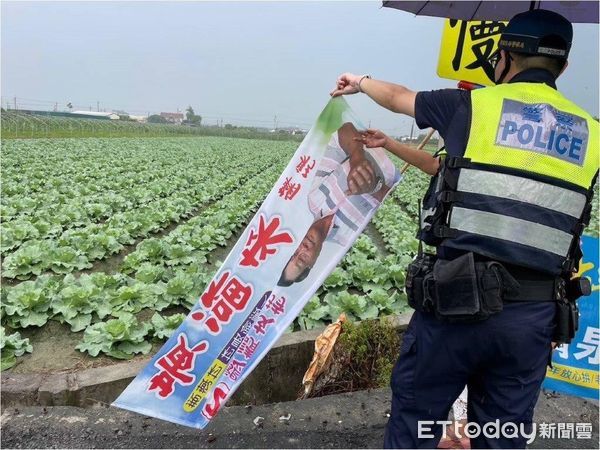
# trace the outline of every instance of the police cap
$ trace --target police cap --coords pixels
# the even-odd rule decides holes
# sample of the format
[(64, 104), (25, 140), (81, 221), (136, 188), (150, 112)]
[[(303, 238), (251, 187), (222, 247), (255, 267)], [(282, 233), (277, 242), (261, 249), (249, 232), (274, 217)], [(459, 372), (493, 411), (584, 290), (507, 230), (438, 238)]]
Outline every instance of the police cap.
[(559, 14), (551, 11), (540, 9), (534, 9), (516, 15), (509, 21), (500, 38), (498, 48), (508, 51), (525, 54), (567, 59), (573, 38), (573, 30), (572, 25), (566, 18)]

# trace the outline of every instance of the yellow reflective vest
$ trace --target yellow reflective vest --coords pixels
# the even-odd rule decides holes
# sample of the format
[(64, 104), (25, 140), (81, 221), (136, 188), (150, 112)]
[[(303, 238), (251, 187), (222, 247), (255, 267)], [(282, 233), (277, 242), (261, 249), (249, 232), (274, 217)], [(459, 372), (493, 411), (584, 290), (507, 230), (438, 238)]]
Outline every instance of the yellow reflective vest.
[(421, 236), (426, 243), (475, 253), (503, 262), (527, 267), (554, 275), (574, 271), (580, 258), (579, 238), (590, 218), (593, 187), (598, 172), (599, 152), (599, 124), (586, 112), (552, 88), (542, 83), (521, 83), (517, 82), (476, 90), (471, 93), (472, 113), (468, 140), (463, 157), (447, 157), (426, 196), (427, 207), (422, 213)]

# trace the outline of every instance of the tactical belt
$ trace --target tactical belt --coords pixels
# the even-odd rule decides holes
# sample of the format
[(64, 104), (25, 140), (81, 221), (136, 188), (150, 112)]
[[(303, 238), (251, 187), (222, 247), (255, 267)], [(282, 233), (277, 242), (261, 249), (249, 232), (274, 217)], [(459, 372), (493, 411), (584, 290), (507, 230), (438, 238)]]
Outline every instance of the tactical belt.
[[(556, 292), (558, 279), (554, 278), (535, 280), (525, 279), (507, 269), (507, 271), (519, 285), (517, 294), (516, 292), (505, 291), (503, 298), (505, 301), (516, 302), (549, 302), (557, 300)], [(499, 288), (501, 281), (495, 276), (489, 272), (481, 277), (480, 282), (483, 289), (487, 291)]]
[(517, 279), (519, 286), (519, 293), (515, 296), (508, 294), (504, 297), (504, 301), (515, 302), (552, 302), (557, 300), (556, 291), (556, 280), (527, 280)]

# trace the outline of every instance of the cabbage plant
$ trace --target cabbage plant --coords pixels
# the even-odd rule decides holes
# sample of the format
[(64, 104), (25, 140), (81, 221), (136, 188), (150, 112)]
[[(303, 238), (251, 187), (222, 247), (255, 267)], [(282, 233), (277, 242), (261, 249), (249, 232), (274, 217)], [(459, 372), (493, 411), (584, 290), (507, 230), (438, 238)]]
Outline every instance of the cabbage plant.
[(20, 333), (16, 332), (7, 336), (4, 327), (0, 326), (0, 372), (14, 366), (16, 363), (16, 358), (26, 353), (32, 353), (32, 346), (27, 338), (22, 339)]
[(130, 359), (137, 353), (145, 354), (149, 353), (152, 347), (145, 339), (152, 327), (150, 323), (139, 323), (133, 314), (127, 313), (121, 313), (117, 318), (91, 325), (85, 330), (82, 342), (77, 345), (76, 349), (82, 352), (86, 352), (93, 356), (97, 356), (102, 353), (118, 359)]

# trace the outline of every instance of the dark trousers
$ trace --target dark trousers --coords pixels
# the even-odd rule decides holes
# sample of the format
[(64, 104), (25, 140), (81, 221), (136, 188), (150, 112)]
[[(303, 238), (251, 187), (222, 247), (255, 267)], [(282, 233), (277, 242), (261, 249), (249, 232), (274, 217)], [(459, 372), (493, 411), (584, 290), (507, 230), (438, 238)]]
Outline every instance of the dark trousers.
[[(551, 354), (551, 340), (554, 328), (555, 303), (549, 302), (530, 302), (526, 303), (505, 303), (503, 311), (481, 322), (466, 324), (453, 324), (440, 321), (432, 315), (415, 312), (404, 335), (399, 358), (392, 372), (391, 387), (393, 392), (391, 415), (385, 431), (384, 448), (436, 448), (442, 435), (442, 425), (426, 425), (434, 437), (418, 439), (418, 421), (447, 421), (450, 408), (463, 389), (468, 385), (468, 421), (477, 423), (481, 426), (489, 422), (525, 424), (526, 432), (530, 432), (534, 408)], [(482, 434), (471, 440), (472, 448), (525, 448), (526, 440), (523, 436), (507, 438), (488, 438)]]

